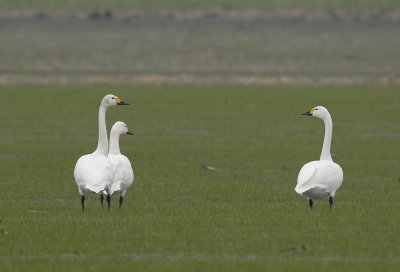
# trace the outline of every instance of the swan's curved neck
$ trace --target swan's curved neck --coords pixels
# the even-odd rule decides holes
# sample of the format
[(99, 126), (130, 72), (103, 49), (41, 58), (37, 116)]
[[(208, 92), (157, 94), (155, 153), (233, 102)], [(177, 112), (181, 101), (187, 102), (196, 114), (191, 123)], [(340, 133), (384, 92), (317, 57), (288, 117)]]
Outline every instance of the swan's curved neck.
[(107, 133), (105, 116), (107, 109), (107, 108), (101, 105), (99, 109), (99, 130), (98, 145), (96, 150), (95, 153), (107, 156), (108, 152), (108, 138)]
[(114, 131), (111, 131), (110, 138), (110, 143), (109, 154), (118, 155), (120, 155), (119, 140), (120, 134)]
[(327, 160), (332, 161), (330, 150), (332, 136), (332, 132), (333, 128), (332, 119), (329, 113), (325, 119), (323, 119), (325, 126), (325, 134), (324, 139), (320, 160)]

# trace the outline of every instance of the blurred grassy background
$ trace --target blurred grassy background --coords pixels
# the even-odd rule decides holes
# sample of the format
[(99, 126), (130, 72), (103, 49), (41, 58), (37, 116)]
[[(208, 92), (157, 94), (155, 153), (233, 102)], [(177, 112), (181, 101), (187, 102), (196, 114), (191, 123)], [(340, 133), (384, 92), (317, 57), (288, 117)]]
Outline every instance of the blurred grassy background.
[(177, 84), (187, 83), (198, 84), (277, 84), (281, 83), (298, 84), (344, 84), (399, 83), (400, 67), (400, 38), (397, 34), (400, 23), (400, 14), (392, 17), (384, 11), (379, 14), (358, 12), (352, 13), (310, 12), (306, 10), (299, 13), (286, 10), (282, 12), (270, 11), (201, 12), (133, 13), (126, 13), (88, 12), (83, 14), (33, 13), (29, 15), (14, 13), (0, 15), (0, 50), (3, 54), (0, 66), (0, 83), (110, 83), (119, 84), (123, 83), (154, 84), (168, 83)]
[(282, 8), (363, 8), (367, 9), (374, 8), (382, 8), (399, 7), (400, 3), (395, 0), (384, 0), (380, 1), (374, 0), (353, 0), (349, 1), (345, 0), (305, 0), (301, 1), (291, 0), (250, 0), (246, 1), (234, 0), (171, 0), (167, 1), (159, 0), (115, 0), (111, 1), (103, 0), (81, 1), (77, 0), (37, 0), (33, 1), (25, 0), (2, 0), (0, 4), (0, 8), (9, 10), (22, 9), (58, 10), (62, 9), (67, 10), (90, 10), (96, 8), (123, 10), (130, 9), (149, 9), (153, 10), (168, 9), (176, 10), (177, 9), (198, 9), (231, 8), (235, 9)]

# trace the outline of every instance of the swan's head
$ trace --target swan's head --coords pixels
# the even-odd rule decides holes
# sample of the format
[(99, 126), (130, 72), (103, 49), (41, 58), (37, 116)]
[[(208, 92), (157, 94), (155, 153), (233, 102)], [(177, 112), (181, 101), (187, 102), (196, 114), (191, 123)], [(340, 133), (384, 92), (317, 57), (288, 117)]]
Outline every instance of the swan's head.
[(134, 133), (128, 129), (127, 125), (123, 122), (121, 121), (117, 121), (113, 126), (111, 130), (111, 133), (116, 133), (120, 135), (125, 134), (134, 135)]
[(101, 103), (101, 105), (103, 105), (108, 108), (109, 107), (120, 105), (129, 105), (129, 104), (123, 101), (117, 96), (110, 94), (104, 97)]
[(315, 117), (323, 120), (329, 116), (330, 116), (329, 112), (328, 111), (325, 107), (321, 106), (317, 106), (302, 114), (303, 115)]

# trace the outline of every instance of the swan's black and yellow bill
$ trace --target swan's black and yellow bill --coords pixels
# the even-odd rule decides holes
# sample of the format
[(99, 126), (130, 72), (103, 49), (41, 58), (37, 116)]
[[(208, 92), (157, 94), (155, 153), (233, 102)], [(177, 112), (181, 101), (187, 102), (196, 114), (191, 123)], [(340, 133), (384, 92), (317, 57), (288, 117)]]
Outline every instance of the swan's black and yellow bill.
[(117, 105), (129, 105), (127, 102), (123, 101), (118, 97), (115, 97), (115, 98)]
[(121, 101), (117, 102), (117, 105), (130, 105), (126, 102), (124, 101)]
[(134, 134), (132, 131), (128, 131), (127, 134), (131, 135), (135, 135)]
[(301, 114), (302, 115), (309, 116), (313, 116), (313, 114), (316, 109), (317, 108), (314, 108), (310, 109), (310, 110), (306, 112)]

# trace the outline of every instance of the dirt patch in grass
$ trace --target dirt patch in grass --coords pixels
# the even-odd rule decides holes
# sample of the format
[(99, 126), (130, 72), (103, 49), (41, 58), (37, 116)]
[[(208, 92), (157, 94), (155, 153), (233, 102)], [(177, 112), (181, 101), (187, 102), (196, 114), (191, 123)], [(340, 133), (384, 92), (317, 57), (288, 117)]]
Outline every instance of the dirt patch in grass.
[(327, 9), (275, 8), (268, 10), (261, 10), (247, 9), (243, 10), (229, 9), (189, 10), (174, 11), (170, 10), (144, 11), (122, 11), (102, 10), (86, 11), (82, 12), (76, 11), (0, 11), (0, 19), (32, 19), (39, 20), (67, 18), (74, 19), (106, 20), (189, 20), (230, 19), (254, 20), (287, 21), (306, 21), (310, 22), (315, 21), (352, 21), (357, 22), (361, 21), (368, 22), (387, 22), (396, 23), (400, 22), (400, 9), (383, 8), (375, 9), (337, 9), (339, 8)]
[(380, 77), (333, 77), (329, 78), (325, 77), (318, 78), (312, 77), (292, 77), (288, 76), (272, 77), (248, 76), (206, 76), (184, 75), (153, 75), (149, 74), (147, 75), (102, 76), (34, 76), (6, 75), (0, 75), (0, 84), (90, 84), (150, 84), (161, 85), (165, 84), (178, 85), (182, 84), (207, 85), (221, 84), (234, 85), (275, 85), (279, 84), (294, 85), (300, 84), (309, 85), (328, 85), (369, 84), (400, 84), (400, 78)]

